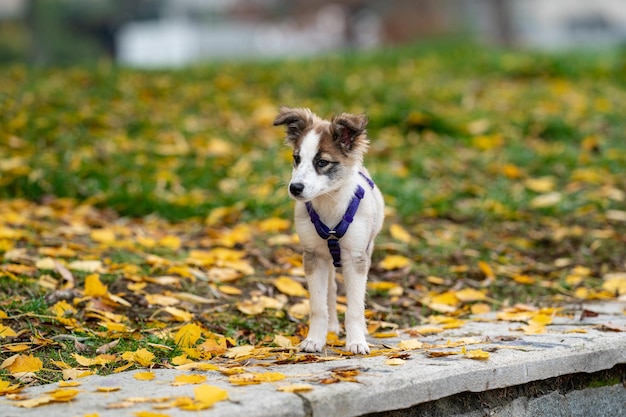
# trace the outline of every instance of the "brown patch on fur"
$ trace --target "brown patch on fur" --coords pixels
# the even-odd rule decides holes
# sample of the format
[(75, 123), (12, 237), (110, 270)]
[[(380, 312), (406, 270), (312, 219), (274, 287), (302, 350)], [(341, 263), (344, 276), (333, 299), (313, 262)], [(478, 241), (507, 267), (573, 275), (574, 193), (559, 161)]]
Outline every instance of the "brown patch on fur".
[(308, 108), (297, 108), (281, 107), (279, 113), (274, 121), (275, 126), (286, 125), (286, 143), (295, 149), (299, 148), (302, 138), (313, 128), (320, 137), (319, 151), (323, 153), (330, 155), (333, 161), (338, 161), (349, 166), (358, 163), (362, 163), (363, 156), (367, 151), (370, 144), (365, 130), (368, 120), (366, 116), (347, 113), (343, 113), (333, 116), (330, 122), (320, 118)]
[(314, 271), (316, 266), (317, 258), (315, 252), (305, 250), (303, 253), (303, 264), (305, 271), (305, 275), (310, 276)]
[(321, 122), (321, 119), (314, 114), (310, 109), (304, 108), (297, 108), (281, 107), (279, 113), (272, 124), (275, 126), (282, 125), (286, 125), (286, 134), (285, 143), (294, 148), (298, 147), (301, 140), (310, 129), (315, 122)]

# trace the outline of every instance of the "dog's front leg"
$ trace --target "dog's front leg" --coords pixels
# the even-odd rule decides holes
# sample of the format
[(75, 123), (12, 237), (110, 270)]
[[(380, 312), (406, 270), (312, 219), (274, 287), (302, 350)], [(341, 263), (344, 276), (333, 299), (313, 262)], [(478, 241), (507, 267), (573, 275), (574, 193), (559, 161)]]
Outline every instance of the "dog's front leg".
[(356, 256), (348, 262), (344, 262), (343, 272), (345, 281), (347, 300), (347, 309), (345, 318), (346, 336), (346, 350), (356, 354), (369, 354), (370, 350), (365, 338), (366, 330), (365, 316), (364, 316), (367, 273), (369, 269), (369, 260), (365, 253)]
[(314, 252), (305, 250), (303, 256), (303, 260), (310, 298), (310, 317), (309, 330), (306, 338), (300, 345), (301, 350), (309, 352), (321, 352), (325, 346), (328, 326), (328, 299), (327, 301), (329, 276), (331, 272), (331, 263), (323, 259), (319, 259)]

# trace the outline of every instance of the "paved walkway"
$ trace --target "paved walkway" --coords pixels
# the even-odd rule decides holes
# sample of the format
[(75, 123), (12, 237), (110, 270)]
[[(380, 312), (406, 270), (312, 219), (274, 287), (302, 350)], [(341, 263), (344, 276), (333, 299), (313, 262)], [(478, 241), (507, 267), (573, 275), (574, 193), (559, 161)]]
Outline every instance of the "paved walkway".
[[(154, 369), (155, 378), (150, 381), (136, 380), (134, 371), (104, 377), (94, 376), (80, 379), (79, 394), (70, 402), (46, 404), (33, 409), (16, 407), (13, 401), (0, 396), (0, 417), (42, 416), (51, 417), (96, 416), (103, 417), (142, 416), (141, 411), (156, 413), (144, 416), (191, 416), (195, 415), (260, 417), (301, 416), (357, 416), (370, 413), (401, 409), (467, 392), (480, 392), (500, 388), (517, 386), (558, 376), (607, 370), (626, 362), (626, 303), (614, 302), (577, 306), (578, 311), (568, 317), (555, 317), (546, 334), (526, 335), (518, 329), (523, 323), (497, 321), (492, 313), (468, 322), (460, 328), (416, 339), (425, 345), (419, 349), (378, 356), (299, 364), (245, 367), (249, 373), (280, 372), (287, 377), (279, 381), (239, 386), (229, 383), (228, 377), (217, 371), (185, 371), (169, 369)], [(194, 398), (196, 385), (173, 386), (174, 377), (182, 374), (199, 374), (208, 377), (204, 383), (226, 389), (229, 399), (215, 404), (212, 408), (201, 411), (184, 411), (177, 407), (165, 408), (177, 398), (187, 396)], [(20, 393), (30, 398), (36, 398), (58, 387), (58, 383), (28, 388)], [(293, 393), (278, 391), (282, 387), (295, 388), (304, 383), (310, 390)], [(386, 346), (397, 346), (401, 339), (411, 339), (410, 335), (402, 334), (400, 338), (382, 340)], [(626, 398), (626, 389), (620, 384), (614, 389), (617, 401)], [(381, 340), (372, 339), (371, 343), (381, 345)], [(589, 312), (581, 319), (583, 308)]]

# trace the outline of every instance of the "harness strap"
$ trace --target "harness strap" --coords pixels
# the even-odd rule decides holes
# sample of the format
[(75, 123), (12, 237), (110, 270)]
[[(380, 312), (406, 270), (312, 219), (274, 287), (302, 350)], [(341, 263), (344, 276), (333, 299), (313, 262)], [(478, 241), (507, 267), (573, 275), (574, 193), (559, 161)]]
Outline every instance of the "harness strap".
[[(339, 223), (332, 229), (331, 229), (322, 222), (317, 212), (315, 211), (311, 202), (305, 203), (310, 219), (314, 226), (319, 236), (326, 241), (335, 267), (341, 267), (341, 253), (339, 245), (339, 239), (344, 236), (353, 220), (359, 207), (361, 201), (365, 194), (365, 190), (359, 184), (357, 187), (345, 213)], [(374, 182), (362, 172), (358, 173), (365, 179), (372, 189), (375, 187)]]

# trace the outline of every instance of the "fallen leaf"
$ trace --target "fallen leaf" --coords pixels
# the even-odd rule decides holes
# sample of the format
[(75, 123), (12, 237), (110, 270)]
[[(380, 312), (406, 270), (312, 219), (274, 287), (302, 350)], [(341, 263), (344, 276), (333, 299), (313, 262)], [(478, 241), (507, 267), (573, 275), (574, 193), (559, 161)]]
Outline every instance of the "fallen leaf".
[(462, 351), (465, 356), (466, 357), (470, 359), (477, 360), (486, 360), (489, 358), (490, 354), (487, 352), (480, 349), (468, 350), (466, 350), (464, 346), (462, 350)]
[(174, 340), (177, 346), (184, 348), (190, 347), (194, 346), (202, 334), (202, 328), (194, 323), (190, 323), (180, 328), (174, 336)]
[(280, 292), (289, 296), (304, 297), (308, 297), (308, 292), (302, 285), (302, 284), (289, 277), (285, 276), (281, 276), (274, 280), (274, 284)]
[(277, 388), (277, 391), (284, 392), (292, 393), (301, 392), (308, 392), (312, 390), (313, 386), (308, 384), (304, 384), (300, 383), (301, 384), (293, 384), (282, 386)]
[(97, 387), (96, 390), (98, 392), (104, 392), (106, 393), (118, 391), (122, 388), (118, 386), (112, 386), (110, 387)]
[(401, 226), (398, 224), (395, 223), (391, 224), (389, 229), (391, 237), (404, 243), (410, 243), (413, 239), (409, 232)]
[(212, 406), (217, 402), (227, 400), (229, 397), (228, 393), (226, 390), (219, 387), (205, 384), (195, 387), (194, 388), (194, 394), (195, 400), (203, 404), (203, 405)]
[(8, 370), (11, 374), (16, 374), (32, 372), (37, 372), (43, 369), (43, 364), (40, 358), (30, 355), (26, 355), (18, 354), (10, 357), (4, 360), (0, 365), (0, 369), (4, 369)]
[(191, 384), (199, 384), (205, 382), (207, 378), (205, 375), (194, 374), (190, 375), (177, 375), (171, 385), (176, 386), (186, 385)]
[(132, 375), (135, 379), (145, 381), (149, 381), (155, 379), (156, 376), (154, 372), (149, 371), (147, 372), (138, 372)]
[(398, 348), (402, 350), (412, 350), (421, 349), (424, 345), (424, 344), (416, 339), (410, 339), (406, 340), (403, 340), (398, 343)]
[(386, 255), (384, 259), (377, 265), (384, 270), (389, 270), (402, 269), (408, 267), (411, 263), (410, 259), (404, 256), (400, 255)]

